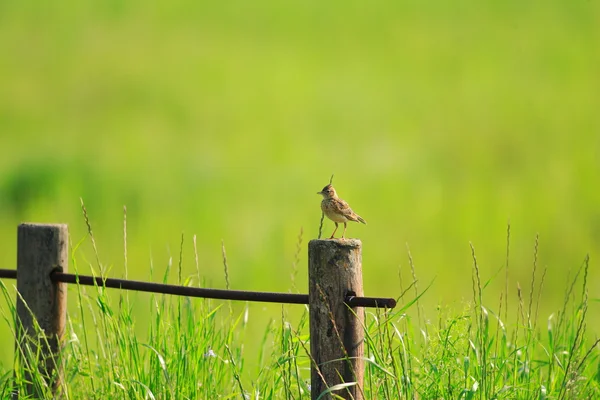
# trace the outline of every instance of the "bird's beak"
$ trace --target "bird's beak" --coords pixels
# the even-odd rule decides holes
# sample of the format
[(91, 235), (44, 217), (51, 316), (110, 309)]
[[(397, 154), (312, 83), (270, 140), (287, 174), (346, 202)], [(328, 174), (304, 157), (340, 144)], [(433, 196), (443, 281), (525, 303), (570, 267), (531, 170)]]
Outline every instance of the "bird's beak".
[(322, 194), (322, 192), (318, 192), (315, 194)]

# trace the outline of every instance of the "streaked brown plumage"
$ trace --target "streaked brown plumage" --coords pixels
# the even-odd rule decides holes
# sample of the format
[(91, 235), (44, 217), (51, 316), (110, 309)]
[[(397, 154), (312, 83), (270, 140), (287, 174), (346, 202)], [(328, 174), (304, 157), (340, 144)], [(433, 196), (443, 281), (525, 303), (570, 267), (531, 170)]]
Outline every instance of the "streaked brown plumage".
[(366, 225), (366, 221), (361, 217), (352, 211), (348, 203), (338, 197), (333, 185), (329, 184), (322, 189), (322, 191), (316, 193), (322, 195), (323, 199), (321, 203), (321, 208), (324, 214), (335, 223), (335, 228), (330, 238), (333, 239), (338, 227), (338, 223), (344, 223), (344, 231), (341, 238), (344, 239), (347, 225), (347, 221), (361, 222)]

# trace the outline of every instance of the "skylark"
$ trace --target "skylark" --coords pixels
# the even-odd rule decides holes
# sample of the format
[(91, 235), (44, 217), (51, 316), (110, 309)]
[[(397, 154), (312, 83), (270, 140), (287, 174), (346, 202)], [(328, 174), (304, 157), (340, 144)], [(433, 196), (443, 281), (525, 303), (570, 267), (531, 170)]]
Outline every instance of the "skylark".
[(367, 224), (364, 219), (352, 211), (348, 203), (338, 197), (336, 191), (330, 183), (322, 189), (322, 191), (316, 193), (322, 195), (323, 199), (321, 203), (321, 208), (324, 214), (335, 223), (335, 228), (330, 238), (333, 239), (334, 235), (338, 228), (338, 223), (344, 223), (344, 231), (341, 238), (344, 239), (347, 225), (347, 221), (360, 222), (364, 224)]

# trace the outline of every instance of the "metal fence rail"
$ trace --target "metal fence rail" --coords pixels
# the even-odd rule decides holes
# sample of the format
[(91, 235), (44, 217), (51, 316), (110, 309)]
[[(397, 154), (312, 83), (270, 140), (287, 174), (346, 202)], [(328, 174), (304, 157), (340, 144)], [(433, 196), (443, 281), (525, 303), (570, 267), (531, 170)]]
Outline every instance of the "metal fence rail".
[[(51, 281), (88, 286), (93, 286), (172, 295), (226, 300), (297, 304), (309, 304), (309, 298), (307, 294), (298, 294), (274, 292), (249, 291), (203, 288), (121, 279), (97, 277), (65, 273), (54, 271), (50, 276)], [(360, 297), (348, 294), (345, 299), (345, 303), (350, 307), (395, 308), (396, 300), (392, 298)], [(0, 278), (17, 279), (17, 270), (0, 269)]]

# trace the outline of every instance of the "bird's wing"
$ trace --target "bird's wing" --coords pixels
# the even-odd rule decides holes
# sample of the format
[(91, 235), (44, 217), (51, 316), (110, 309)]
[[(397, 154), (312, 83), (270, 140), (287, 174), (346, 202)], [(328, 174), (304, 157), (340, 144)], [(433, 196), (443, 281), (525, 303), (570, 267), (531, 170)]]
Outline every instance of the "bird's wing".
[(337, 198), (338, 199), (334, 199), (337, 211), (348, 219), (353, 221), (357, 220), (355, 214), (348, 204), (348, 203), (341, 199)]

